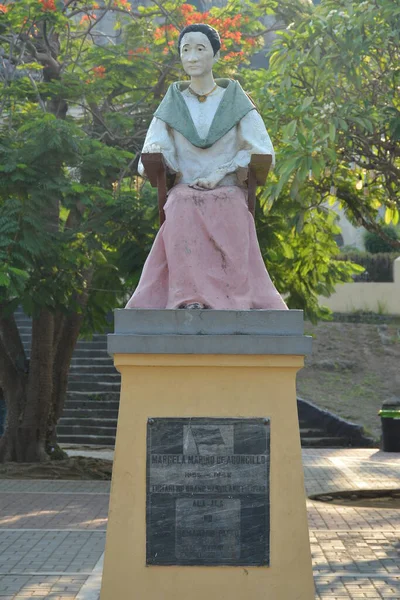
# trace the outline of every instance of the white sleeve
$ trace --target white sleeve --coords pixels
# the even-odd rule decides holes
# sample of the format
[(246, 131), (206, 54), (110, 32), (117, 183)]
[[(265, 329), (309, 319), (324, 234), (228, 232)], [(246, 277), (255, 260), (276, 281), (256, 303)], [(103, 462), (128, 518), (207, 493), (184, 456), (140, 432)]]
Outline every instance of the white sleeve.
[(266, 129), (263, 121), (258, 111), (254, 109), (248, 112), (240, 121), (237, 126), (237, 152), (233, 159), (217, 168), (216, 173), (221, 174), (221, 179), (229, 173), (236, 173), (239, 182), (244, 183), (248, 176), (248, 167), (250, 163), (252, 154), (272, 154), (272, 167), (275, 163), (275, 155), (271, 140)]
[(241, 120), (238, 126), (239, 146), (241, 150), (247, 151), (250, 157), (253, 154), (272, 154), (272, 165), (275, 166), (275, 153), (272, 143), (261, 116), (260, 115), (257, 110), (250, 110)]
[[(173, 138), (166, 123), (155, 117), (152, 120), (147, 133), (142, 151), (142, 153), (151, 152), (161, 152), (170, 171), (177, 174), (179, 170), (176, 156), (176, 152)], [(138, 165), (138, 170), (140, 175), (144, 175), (144, 169), (141, 159)]]

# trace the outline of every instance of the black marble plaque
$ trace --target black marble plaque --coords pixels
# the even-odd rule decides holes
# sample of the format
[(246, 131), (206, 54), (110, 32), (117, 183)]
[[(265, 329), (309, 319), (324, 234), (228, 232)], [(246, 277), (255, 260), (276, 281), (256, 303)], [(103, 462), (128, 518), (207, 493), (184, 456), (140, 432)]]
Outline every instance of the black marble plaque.
[(146, 561), (148, 565), (269, 565), (269, 447), (270, 423), (268, 418), (155, 418), (148, 420), (147, 435), (147, 514)]

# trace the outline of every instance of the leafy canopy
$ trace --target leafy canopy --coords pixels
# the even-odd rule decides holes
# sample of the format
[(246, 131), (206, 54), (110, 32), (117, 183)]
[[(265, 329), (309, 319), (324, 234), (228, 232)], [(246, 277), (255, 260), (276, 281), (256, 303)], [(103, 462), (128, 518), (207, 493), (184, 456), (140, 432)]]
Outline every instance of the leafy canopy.
[[(303, 67), (300, 60), (313, 60), (305, 50), (314, 33), (309, 4), (272, 0), (268, 3), (232, 0), (227, 6), (202, 13), (180, 0), (151, 4), (134, 10), (126, 0), (110, 2), (85, 2), (78, 0), (30, 0), (0, 4), (0, 81), (0, 302), (12, 311), (20, 302), (29, 314), (43, 307), (66, 312), (83, 310), (82, 298), (87, 296), (86, 323), (88, 329), (99, 328), (108, 310), (123, 303), (127, 293), (132, 291), (157, 229), (155, 193), (146, 186), (140, 190), (136, 172), (138, 157), (151, 116), (172, 81), (183, 78), (176, 46), (178, 31), (189, 22), (208, 22), (221, 31), (223, 39), (222, 58), (216, 68), (216, 76), (235, 77), (255, 96), (278, 151), (278, 166), (267, 187), (261, 192), (257, 216), (261, 248), (271, 274), (279, 290), (288, 295), (289, 306), (304, 308), (311, 318), (322, 314), (317, 302), (318, 294), (332, 292), (336, 282), (349, 280), (353, 271), (351, 265), (330, 260), (338, 250), (333, 237), (338, 231), (333, 213), (325, 206), (325, 163), (335, 172), (335, 186), (352, 187), (352, 176), (341, 149), (347, 139), (343, 125), (321, 117), (320, 109), (326, 101), (321, 83), (319, 96), (292, 79), (297, 71), (313, 78), (313, 64)], [(255, 71), (246, 68), (253, 52), (262, 49), (264, 28), (259, 19), (267, 13), (287, 23), (294, 18), (296, 26), (281, 35), (271, 59), (271, 69)], [(390, 202), (371, 195), (362, 204), (375, 214), (378, 201)], [(364, 127), (356, 121), (346, 131), (364, 131)], [(311, 168), (314, 180), (307, 180)]]
[[(377, 223), (382, 216), (385, 224), (397, 225), (399, 221), (400, 195), (398, 182), (400, 175), (400, 98), (399, 94), (400, 74), (400, 6), (390, 0), (366, 0), (360, 3), (347, 0), (326, 0), (311, 11), (306, 11), (287, 29), (280, 32), (271, 52), (269, 70), (248, 75), (249, 84), (259, 91), (258, 98), (279, 147), (279, 155), (275, 184), (269, 188), (273, 198), (279, 198), (282, 192), (298, 202), (300, 225), (310, 204), (320, 204), (321, 200), (333, 204), (338, 201), (353, 222), (386, 236)], [(400, 244), (394, 242), (392, 248), (400, 248)]]

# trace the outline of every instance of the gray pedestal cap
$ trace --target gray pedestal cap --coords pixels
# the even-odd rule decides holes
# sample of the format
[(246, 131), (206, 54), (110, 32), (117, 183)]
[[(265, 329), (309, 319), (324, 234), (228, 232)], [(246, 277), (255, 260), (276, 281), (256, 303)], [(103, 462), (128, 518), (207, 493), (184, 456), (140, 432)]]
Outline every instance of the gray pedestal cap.
[(311, 337), (304, 335), (303, 311), (297, 310), (193, 310), (117, 309), (115, 313), (115, 333), (108, 335), (108, 353), (113, 354), (233, 354), (244, 355), (305, 355), (311, 352)]

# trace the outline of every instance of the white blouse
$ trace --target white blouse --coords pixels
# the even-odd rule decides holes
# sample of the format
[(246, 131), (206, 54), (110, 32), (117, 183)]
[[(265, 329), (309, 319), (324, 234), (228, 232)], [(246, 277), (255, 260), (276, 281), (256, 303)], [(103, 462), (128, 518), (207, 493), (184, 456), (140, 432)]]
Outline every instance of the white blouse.
[[(247, 168), (250, 162), (252, 154), (272, 154), (274, 163), (275, 159), (273, 146), (262, 119), (257, 110), (251, 110), (242, 118), (240, 122), (209, 148), (205, 149), (199, 148), (191, 144), (182, 134), (171, 128), (163, 121), (154, 117), (148, 130), (142, 152), (161, 152), (170, 170), (177, 174), (176, 183), (190, 184), (197, 179), (209, 176), (216, 171), (221, 173), (222, 177), (218, 185), (236, 185), (243, 186), (247, 176)], [(204, 103), (200, 103), (196, 97), (187, 90), (182, 93), (200, 138), (206, 138), (214, 117), (226, 89), (219, 87), (213, 93), (209, 95)], [(144, 169), (141, 160), (139, 166), (139, 173), (144, 176)]]

